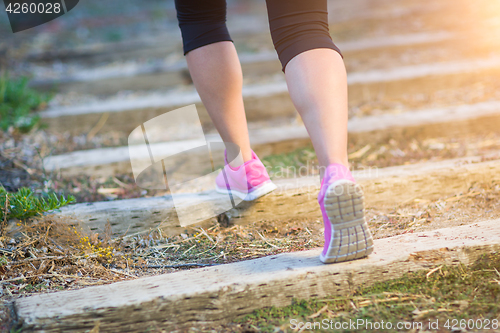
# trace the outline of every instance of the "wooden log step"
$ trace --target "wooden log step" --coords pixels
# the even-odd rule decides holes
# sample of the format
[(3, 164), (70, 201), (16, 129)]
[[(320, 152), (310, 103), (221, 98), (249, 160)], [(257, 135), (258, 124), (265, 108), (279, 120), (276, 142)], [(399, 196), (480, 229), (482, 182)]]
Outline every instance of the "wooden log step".
[[(58, 92), (63, 93), (73, 91), (77, 91), (82, 94), (110, 95), (125, 90), (154, 90), (170, 88), (180, 84), (187, 84), (191, 83), (186, 61), (183, 57), (179, 62), (171, 63), (164, 60), (146, 64), (126, 62), (121, 65), (93, 67), (73, 71), (69, 76), (64, 71), (66, 75), (48, 79), (34, 79), (30, 81), (30, 86), (38, 89), (49, 90), (56, 88)], [(344, 54), (355, 52), (382, 49), (386, 53), (388, 48), (415, 45), (426, 45), (450, 40), (454, 35), (445, 31), (430, 33), (417, 33), (404, 35), (384, 36), (365, 39), (341, 42), (337, 43)], [(239, 55), (240, 61), (245, 78), (278, 73), (282, 70), (275, 51), (264, 51), (259, 53), (243, 53)]]
[[(500, 100), (488, 102), (450, 107), (419, 110), (397, 114), (387, 114), (355, 118), (351, 119), (349, 123), (349, 132), (351, 136), (358, 133), (370, 133), (374, 131), (382, 131), (386, 133), (391, 130), (400, 131), (404, 128), (417, 127), (432, 124), (436, 127), (434, 131), (427, 133), (441, 136), (450, 136), (455, 134), (454, 128), (463, 126), (462, 121), (475, 119), (477, 124), (473, 127), (480, 127), (484, 128), (489, 124), (500, 122)], [(65, 175), (73, 175), (86, 174), (94, 176), (105, 177), (121, 173), (132, 173), (130, 162), (129, 151), (135, 148), (126, 146), (77, 151), (60, 155), (50, 156), (44, 159), (44, 168), (49, 171), (60, 171)], [(311, 144), (305, 126), (289, 126), (280, 128), (266, 128), (250, 131), (250, 141), (254, 150), (261, 158), (271, 154), (279, 154)], [(164, 155), (172, 155), (182, 151), (183, 141), (154, 143), (164, 152), (172, 152)], [(207, 141), (221, 141), (220, 136), (216, 134), (206, 136)], [(149, 154), (142, 157), (146, 162), (150, 160)], [(498, 118), (496, 122), (491, 117)], [(136, 153), (134, 159), (139, 159)]]
[(22, 324), (23, 332), (87, 332), (98, 325), (101, 332), (143, 332), (149, 329), (170, 331), (202, 326), (215, 325), (241, 316), (261, 308), (273, 306), (280, 307), (289, 305), (295, 300), (330, 297), (345, 295), (359, 287), (400, 277), (406, 273), (424, 269), (429, 270), (437, 265), (473, 264), (482, 254), (500, 250), (500, 219), (473, 224), (375, 240), (375, 251), (368, 258), (338, 264), (324, 265), (318, 259), (320, 249), (276, 255), (252, 260), (137, 279), (112, 284), (31, 296), (15, 300), (13, 305), (18, 322)]
[[(396, 197), (398, 202), (406, 202), (416, 199), (435, 199), (445, 196), (467, 191), (473, 183), (500, 180), (500, 161), (497, 153), (490, 156), (479, 156), (377, 169), (373, 168), (352, 172), (365, 193), (367, 207), (394, 205)], [(159, 228), (167, 235), (181, 234), (187, 225), (181, 225), (177, 216), (172, 196), (167, 196), (75, 204), (62, 208), (54, 214), (66, 217), (67, 223), (80, 223), (83, 227), (99, 233), (104, 232), (106, 223), (110, 222), (113, 237), (117, 237)], [(285, 220), (295, 218), (318, 219), (321, 215), (316, 198), (319, 187), (319, 176), (309, 176), (275, 181), (279, 189), (253, 202), (243, 202), (225, 213), (233, 223), (240, 224), (264, 220)], [(214, 191), (206, 191), (198, 193), (177, 194), (178, 200), (191, 205), (192, 215), (189, 224), (208, 226), (212, 224), (212, 220), (199, 218), (205, 209), (220, 209), (227, 204), (227, 197)], [(210, 208), (205, 208), (196, 203), (209, 198)], [(484, 158), (490, 159), (496, 156), (497, 160), (481, 162)]]
[[(202, 124), (210, 126), (211, 122), (207, 112), (202, 104), (195, 90), (187, 91), (173, 91), (169, 93), (150, 93), (138, 98), (113, 98), (88, 104), (56, 107), (43, 111), (39, 113), (43, 120), (48, 126), (48, 130), (60, 133), (65, 132), (76, 134), (87, 133), (97, 124), (103, 113), (110, 113), (109, 117), (101, 131), (122, 131), (127, 134), (142, 123), (154, 117), (189, 104), (196, 104), (199, 112)], [(369, 96), (377, 96), (382, 92), (387, 99), (400, 97), (406, 94), (417, 93), (421, 94), (430, 93), (440, 89), (451, 89), (458, 88), (476, 81), (483, 76), (490, 76), (500, 71), (500, 57), (491, 57), (486, 59), (482, 59), (444, 63), (434, 63), (400, 67), (384, 70), (376, 70), (358, 73), (352, 73), (348, 75), (350, 103), (356, 104), (370, 99)], [(243, 89), (243, 95), (245, 102), (247, 120), (251, 122), (282, 117), (296, 117), (296, 111), (291, 101), (284, 80), (266, 84), (247, 85)]]

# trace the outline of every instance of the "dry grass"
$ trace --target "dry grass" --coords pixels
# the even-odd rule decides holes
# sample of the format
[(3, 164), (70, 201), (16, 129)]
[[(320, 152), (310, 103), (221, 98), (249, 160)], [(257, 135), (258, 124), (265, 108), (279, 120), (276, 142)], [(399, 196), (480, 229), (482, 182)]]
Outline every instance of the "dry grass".
[(441, 198), (437, 200), (426, 200), (417, 198), (409, 202), (397, 205), (391, 208), (385, 209), (368, 208), (366, 211), (366, 217), (373, 233), (376, 238), (383, 238), (401, 234), (461, 225), (481, 221), (495, 219), (500, 217), (500, 185), (496, 182), (488, 183), (477, 183), (470, 187), (466, 193), (457, 193), (451, 196)]
[(113, 247), (94, 237), (85, 236), (78, 228), (56, 220), (44, 218), (36, 218), (26, 222), (20, 222), (1, 242), (3, 257), (6, 263), (2, 267), (2, 283), (6, 294), (23, 294), (31, 292), (54, 289), (58, 290), (70, 287), (74, 285), (86, 285), (115, 280), (112, 273), (104, 267), (113, 260)]
[(313, 240), (307, 227), (272, 228), (265, 223), (225, 228), (216, 225), (206, 230), (191, 227), (190, 232), (172, 237), (165, 237), (159, 229), (138, 235), (111, 239), (109, 230), (103, 234), (87, 234), (77, 225), (58, 220), (52, 216), (32, 219), (26, 222), (19, 222), (7, 235), (0, 240), (1, 255), (0, 271), (2, 278), (0, 282), (4, 288), (4, 296), (23, 295), (35, 292), (78, 288), (83, 286), (109, 283), (121, 280), (176, 271), (176, 270), (239, 261), (284, 252), (302, 250), (319, 246), (318, 239)]

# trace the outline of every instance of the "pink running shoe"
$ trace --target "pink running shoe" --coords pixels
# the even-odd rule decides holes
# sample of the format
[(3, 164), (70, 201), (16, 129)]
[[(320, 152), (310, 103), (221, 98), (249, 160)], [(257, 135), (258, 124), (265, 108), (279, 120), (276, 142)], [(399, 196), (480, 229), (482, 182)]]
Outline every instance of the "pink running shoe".
[(357, 185), (348, 168), (340, 164), (331, 164), (326, 169), (325, 173), (318, 196), (318, 200), (322, 213), (325, 229), (324, 233), (325, 237), (325, 243), (324, 248), (320, 256), (320, 260), (324, 263), (331, 263), (340, 262), (362, 258), (373, 252), (373, 242), (372, 237), (364, 216), (364, 198), (362, 190), (358, 184)]
[(245, 201), (252, 201), (276, 189), (277, 187), (271, 180), (264, 166), (252, 149), (252, 159), (248, 161), (236, 168), (232, 168), (227, 161), (227, 156), (225, 151), (225, 167), (216, 178), (216, 191), (220, 193), (235, 195)]

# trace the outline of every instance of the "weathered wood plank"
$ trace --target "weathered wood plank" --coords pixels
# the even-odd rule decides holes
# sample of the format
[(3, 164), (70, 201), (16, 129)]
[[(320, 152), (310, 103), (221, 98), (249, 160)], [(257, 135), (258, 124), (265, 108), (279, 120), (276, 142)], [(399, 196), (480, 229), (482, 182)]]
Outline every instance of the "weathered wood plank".
[[(450, 107), (419, 110), (397, 114), (389, 114), (350, 119), (349, 130), (352, 139), (354, 134), (365, 133), (377, 136), (373, 131), (382, 131), (385, 135), (403, 131), (418, 131), (418, 127), (431, 124), (435, 125), (432, 131), (426, 131), (427, 135), (450, 136), (455, 133), (454, 128), (464, 128), (463, 121), (474, 120), (469, 127), (485, 129), (493, 124), (500, 125), (500, 100), (482, 103)], [(50, 156), (44, 159), (44, 168), (49, 171), (59, 171), (65, 175), (75, 175), (86, 174), (94, 176), (105, 177), (120, 173), (132, 173), (130, 162), (129, 147), (125, 147), (115, 147), (78, 151), (60, 155)], [(261, 158), (271, 154), (285, 153), (310, 144), (309, 136), (304, 126), (289, 126), (280, 128), (266, 128), (250, 131), (250, 141), (254, 150)], [(173, 143), (157, 143), (163, 151), (173, 151), (172, 154), (180, 152), (179, 148), (181, 142), (177, 141)], [(207, 141), (221, 141), (220, 135), (206, 135)], [(144, 159), (149, 162), (150, 158), (148, 154)]]
[[(212, 126), (209, 116), (201, 102), (198, 95), (194, 90), (190, 91), (148, 94), (140, 98), (114, 98), (89, 104), (57, 107), (41, 112), (40, 115), (51, 131), (64, 132), (68, 131), (74, 134), (86, 133), (92, 129), (99, 120), (103, 113), (110, 113), (110, 117), (102, 128), (101, 131), (122, 131), (127, 134), (142, 123), (166, 112), (191, 104), (196, 104), (202, 123), (206, 126)], [(427, 94), (443, 88), (451, 89), (460, 87), (484, 75), (489, 76), (500, 71), (500, 58), (490, 58), (471, 61), (429, 64), (399, 67), (387, 70), (378, 70), (349, 74), (348, 78), (349, 86), (349, 102), (356, 104), (367, 100), (367, 96), (376, 96), (382, 92), (387, 99), (396, 98), (404, 94), (415, 93)], [(250, 85), (243, 87), (243, 94), (248, 122), (284, 117), (296, 117), (296, 111), (291, 101), (284, 81), (280, 81), (266, 84)]]
[(469, 225), (375, 240), (375, 252), (366, 259), (324, 266), (318, 259), (320, 249), (284, 254), (213, 267), (179, 272), (101, 286), (90, 287), (80, 290), (42, 294), (15, 300), (14, 305), (18, 320), (23, 324), (23, 332), (55, 332), (68, 331), (83, 332), (92, 328), (99, 322), (101, 332), (142, 332), (149, 328), (172, 330), (220, 323), (249, 313), (258, 308), (290, 305), (293, 299), (305, 299), (344, 295), (360, 286), (396, 278), (408, 272), (426, 269), (442, 264), (452, 265), (473, 263), (482, 254), (500, 250), (500, 219)]
[[(465, 192), (475, 182), (500, 180), (500, 160), (481, 162), (484, 156), (455, 159), (438, 162), (423, 163), (379, 169), (375, 168), (354, 172), (354, 176), (364, 189), (367, 206), (375, 206), (394, 205), (395, 197), (399, 203), (414, 199), (434, 199), (459, 192)], [(171, 196), (159, 197), (131, 199), (77, 204), (61, 208), (57, 214), (61, 216), (67, 216), (72, 223), (79, 221), (84, 226), (96, 232), (103, 232), (108, 220), (111, 224), (114, 237), (160, 227), (167, 234), (177, 234), (186, 229), (179, 224)], [(321, 217), (316, 199), (320, 179), (316, 176), (277, 180), (278, 189), (271, 193), (253, 202), (242, 202), (235, 208), (227, 212), (233, 223), (243, 224), (253, 221), (300, 218), (316, 219)], [(186, 202), (195, 202), (201, 198), (210, 198), (213, 206), (218, 208), (226, 202), (227, 198), (212, 191), (195, 194), (184, 194), (179, 197)], [(201, 222), (194, 219), (192, 223), (199, 222), (203, 225), (211, 224), (209, 220)]]
[[(164, 62), (152, 64), (134, 64), (126, 63), (113, 69), (96, 67), (89, 70), (77, 71), (68, 76), (62, 76), (58, 78), (46, 79), (39, 79), (35, 78), (30, 82), (30, 86), (40, 89), (52, 89), (56, 87), (59, 92), (77, 91), (84, 94), (112, 94), (125, 90), (155, 90), (173, 87), (177, 85), (190, 83), (189, 74), (186, 63), (184, 59), (172, 64)], [(365, 39), (341, 42), (337, 43), (343, 54), (354, 52), (382, 49), (386, 53), (388, 48), (393, 47), (426, 45), (451, 40), (455, 35), (445, 32), (435, 32), (433, 33), (421, 33), (376, 37), (369, 39)], [(259, 53), (244, 53), (239, 55), (240, 61), (245, 78), (254, 77), (266, 74), (281, 72), (281, 66), (275, 52), (264, 51)]]

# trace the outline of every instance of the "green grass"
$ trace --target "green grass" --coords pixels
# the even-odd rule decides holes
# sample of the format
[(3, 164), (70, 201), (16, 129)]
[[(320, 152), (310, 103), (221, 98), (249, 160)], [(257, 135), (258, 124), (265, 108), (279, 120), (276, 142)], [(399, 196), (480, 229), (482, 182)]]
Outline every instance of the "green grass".
[(38, 283), (40, 284), (31, 285), (33, 284), (27, 284), (23, 287), (19, 289), (19, 291), (23, 291), (24, 293), (37, 292), (42, 291), (47, 289), (47, 285), (42, 283)]
[[(422, 271), (408, 274), (400, 278), (360, 288), (348, 296), (304, 301), (294, 301), (292, 305), (281, 308), (268, 308), (258, 310), (238, 321), (245, 326), (257, 328), (264, 332), (274, 332), (279, 327), (292, 330), (302, 323), (310, 322), (311, 328), (303, 331), (326, 331), (334, 329), (340, 332), (373, 332), (375, 328), (367, 326), (366, 322), (377, 323), (392, 323), (393, 329), (383, 331), (396, 331), (396, 324), (406, 322), (408, 326), (402, 331), (417, 328), (420, 322), (424, 329), (431, 323), (439, 325), (439, 329), (449, 331), (454, 327), (466, 325), (468, 329), (476, 328), (481, 322), (484, 327), (489, 319), (490, 329), (500, 329), (500, 254), (494, 253), (483, 256), (471, 266), (443, 266), (426, 276), (431, 271)], [(354, 329), (348, 326), (351, 322), (358, 323), (363, 323)], [(314, 330), (314, 322), (318, 323)]]
[(7, 219), (12, 218), (16, 218), (22, 220), (33, 216), (40, 215), (44, 212), (59, 208), (75, 201), (75, 198), (71, 195), (66, 198), (62, 195), (58, 196), (54, 193), (49, 193), (42, 196), (35, 196), (31, 190), (27, 188), (21, 188), (15, 193), (9, 193), (2, 187), (0, 187), (0, 221), (4, 221), (5, 214), (7, 215)]
[(34, 128), (40, 121), (40, 117), (32, 113), (42, 105), (47, 103), (50, 99), (49, 95), (39, 93), (27, 87), (29, 80), (25, 76), (17, 79), (11, 79), (5, 72), (0, 78), (0, 129), (5, 131), (12, 127), (24, 133), (28, 132)]
[(317, 158), (313, 148), (309, 147), (305, 148), (301, 148), (289, 153), (285, 153), (267, 156), (261, 159), (271, 178), (281, 178), (305, 176), (319, 172), (318, 167)]

